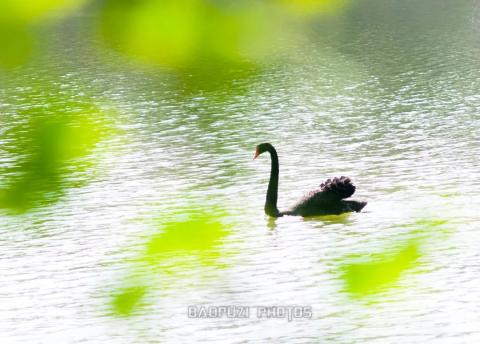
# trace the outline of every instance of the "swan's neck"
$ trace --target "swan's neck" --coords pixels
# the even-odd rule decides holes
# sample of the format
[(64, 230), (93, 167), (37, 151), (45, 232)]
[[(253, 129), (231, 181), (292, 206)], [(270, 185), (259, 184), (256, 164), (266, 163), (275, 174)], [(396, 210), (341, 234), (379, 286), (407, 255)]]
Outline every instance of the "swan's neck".
[(265, 213), (270, 216), (275, 217), (279, 217), (281, 215), (277, 207), (278, 190), (279, 168), (278, 156), (273, 146), (269, 151), (271, 158), (271, 170), (267, 193), (266, 198), (265, 209)]

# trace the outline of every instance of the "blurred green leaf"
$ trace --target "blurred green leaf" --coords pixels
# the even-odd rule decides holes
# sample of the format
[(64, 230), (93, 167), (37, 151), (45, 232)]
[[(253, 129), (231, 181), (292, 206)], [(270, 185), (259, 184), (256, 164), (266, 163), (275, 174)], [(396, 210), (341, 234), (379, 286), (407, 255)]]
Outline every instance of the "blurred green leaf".
[(58, 93), (58, 98), (47, 106), (23, 110), (25, 124), (18, 124), (9, 131), (8, 138), (9, 144), (4, 149), (8, 151), (14, 163), (10, 166), (2, 168), (0, 183), (0, 208), (4, 208), (14, 212), (21, 213), (37, 207), (55, 203), (62, 197), (66, 189), (74, 184), (69, 178), (74, 175), (85, 171), (92, 164), (88, 156), (99, 141), (105, 138), (108, 130), (102, 124), (102, 112), (94, 106), (89, 104), (71, 101)]
[(356, 296), (361, 296), (375, 293), (387, 287), (391, 286), (399, 279), (403, 272), (415, 266), (416, 262), (421, 255), (418, 241), (411, 241), (404, 245), (401, 249), (396, 252), (387, 251), (376, 255), (363, 262), (345, 264), (341, 267), (342, 273), (341, 277), (345, 282), (345, 291)]
[(434, 239), (443, 239), (449, 231), (446, 227), (448, 221), (441, 219), (420, 219), (412, 223), (400, 227), (406, 227), (410, 228), (408, 235), (410, 238), (397, 249), (385, 249), (383, 252), (361, 257), (354, 255), (343, 258), (340, 267), (340, 275), (345, 284), (344, 291), (355, 297), (362, 297), (368, 295), (374, 294), (387, 289), (393, 287), (403, 274), (417, 265), (419, 259), (423, 256), (422, 247), (425, 243)]
[(321, 14), (331, 14), (339, 12), (345, 9), (348, 4), (349, 4), (350, 0), (277, 0), (277, 2), (285, 7), (289, 11), (293, 14), (297, 14), (305, 16), (309, 16)]
[(268, 40), (273, 38), (271, 28), (275, 23), (274, 18), (270, 17), (266, 6), (261, 2), (250, 1), (230, 2), (221, 2), (198, 0), (175, 1), (171, 0), (144, 0), (133, 2), (111, 0), (105, 2), (101, 12), (100, 27), (103, 37), (115, 48), (131, 56), (154, 65), (174, 69), (197, 69), (201, 66), (232, 65), (241, 65), (257, 61), (268, 47)]
[(189, 254), (202, 253), (213, 248), (221, 242), (221, 239), (230, 233), (228, 228), (212, 216), (203, 214), (199, 216), (182, 221), (167, 223), (164, 227), (162, 232), (154, 236), (147, 244), (146, 257), (152, 257), (166, 253), (170, 253), (174, 250), (176, 254)]
[(31, 55), (33, 47), (32, 38), (26, 26), (17, 22), (9, 20), (0, 20), (0, 65), (9, 68), (15, 67), (26, 62)]
[(25, 63), (32, 55), (33, 50), (34, 34), (37, 28), (36, 25), (49, 20), (57, 20), (77, 11), (90, 0), (0, 0), (0, 66), (10, 68), (19, 66)]
[[(226, 266), (219, 262), (226, 256), (221, 247), (227, 237), (231, 232), (231, 227), (221, 221), (226, 214), (218, 209), (201, 210), (184, 209), (183, 213), (169, 215), (175, 219), (160, 224), (159, 232), (148, 239), (145, 249), (135, 261), (136, 263), (124, 283), (126, 287), (120, 287), (120, 291), (112, 293), (111, 300), (114, 315), (127, 316), (135, 314), (142, 306), (142, 300), (151, 289), (160, 285), (151, 282), (155, 277), (167, 275), (174, 279), (179, 278), (186, 272), (190, 274), (199, 273), (202, 266), (207, 266), (221, 269)], [(132, 284), (139, 286), (132, 288)]]
[(29, 23), (40, 21), (53, 17), (61, 17), (77, 10), (90, 0), (24, 0), (20, 1), (14, 0), (0, 0), (0, 21), (6, 18), (20, 22)]
[(127, 287), (120, 290), (112, 296), (112, 309), (115, 315), (122, 316), (129, 316), (133, 314), (137, 308), (141, 305), (144, 298), (146, 294), (147, 288), (142, 286), (135, 286), (133, 287)]

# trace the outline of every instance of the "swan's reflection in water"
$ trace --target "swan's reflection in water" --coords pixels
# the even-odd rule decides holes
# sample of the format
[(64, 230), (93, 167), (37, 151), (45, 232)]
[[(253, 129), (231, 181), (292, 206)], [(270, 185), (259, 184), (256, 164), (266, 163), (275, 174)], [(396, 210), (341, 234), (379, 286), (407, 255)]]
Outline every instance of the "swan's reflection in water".
[(276, 218), (268, 216), (267, 221), (266, 219), (267, 228), (271, 231), (272, 231), (276, 230), (277, 226), (277, 220), (281, 220), (278, 218)]
[(344, 213), (345, 214), (335, 215), (319, 216), (311, 217), (307, 217), (303, 218), (303, 221), (308, 222), (314, 222), (319, 224), (323, 223), (325, 225), (334, 225), (336, 224), (349, 225), (355, 222), (354, 221), (355, 216), (354, 214)]

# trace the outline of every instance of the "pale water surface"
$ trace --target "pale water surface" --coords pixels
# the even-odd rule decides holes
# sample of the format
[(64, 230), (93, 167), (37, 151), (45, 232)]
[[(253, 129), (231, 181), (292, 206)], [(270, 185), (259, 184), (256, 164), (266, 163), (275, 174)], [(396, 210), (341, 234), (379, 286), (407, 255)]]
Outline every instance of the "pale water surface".
[[(0, 91), (0, 135), (21, 120), (20, 109), (41, 105), (42, 98), (26, 98), (30, 88), (55, 76), (55, 83), (74, 92), (91, 92), (102, 107), (116, 108), (115, 134), (102, 142), (95, 157), (97, 165), (87, 185), (69, 190), (61, 202), (20, 215), (0, 214), (0, 343), (361, 343), (474, 343), (480, 341), (480, 16), (476, 1), (360, 1), (340, 19), (317, 25), (292, 62), (246, 80), (237, 80), (241, 90), (227, 88), (181, 96), (166, 85), (162, 76), (120, 65), (104, 65), (98, 59), (116, 59), (83, 47), (76, 21), (68, 25), (72, 46), (52, 46), (50, 58), (2, 75)], [(136, 256), (150, 234), (155, 233), (157, 224), (175, 217), (178, 210), (201, 206), (221, 207), (229, 214), (223, 220), (234, 224), (231, 235), (225, 237), (220, 256), (214, 264), (177, 264), (172, 273), (152, 272), (152, 287), (147, 305), (131, 318), (111, 315), (109, 295), (126, 283), (133, 269), (129, 259)], [(358, 187), (356, 197), (370, 202), (363, 213), (312, 219), (286, 217), (271, 221), (264, 216), (263, 207), (270, 165), (268, 155), (252, 161), (255, 144), (268, 141), (276, 146), (280, 159), (279, 208), (284, 208), (328, 177), (350, 175)], [(372, 296), (358, 297), (345, 292), (339, 269), (350, 253), (369, 255), (402, 246), (416, 229), (425, 235), (419, 260), (392, 287)], [(250, 319), (188, 319), (188, 305), (240, 305), (253, 307)], [(257, 319), (254, 307), (300, 305), (313, 307), (313, 319)], [(0, 148), (0, 163), (8, 163), (8, 153)]]

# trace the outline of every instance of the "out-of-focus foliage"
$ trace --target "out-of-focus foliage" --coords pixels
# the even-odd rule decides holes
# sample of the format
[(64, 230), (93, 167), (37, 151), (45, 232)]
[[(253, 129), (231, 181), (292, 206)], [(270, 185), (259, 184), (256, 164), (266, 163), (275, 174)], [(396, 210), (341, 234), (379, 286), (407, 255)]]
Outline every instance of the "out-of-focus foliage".
[(419, 244), (416, 240), (407, 243), (399, 250), (393, 253), (389, 250), (369, 257), (369, 259), (362, 262), (347, 264), (342, 267), (343, 273), (342, 277), (345, 281), (347, 292), (353, 295), (358, 296), (375, 293), (395, 283), (400, 277), (403, 272), (413, 267), (416, 261), (421, 255)]
[(230, 231), (224, 225), (213, 218), (205, 214), (200, 214), (186, 221), (172, 222), (165, 224), (162, 232), (152, 237), (148, 243), (145, 257), (149, 259), (162, 258), (175, 252), (175, 255), (192, 254), (199, 253), (203, 254), (214, 247), (220, 239), (228, 235)]
[(107, 132), (101, 121), (102, 115), (100, 110), (94, 106), (86, 103), (82, 103), (63, 98), (60, 94), (56, 94), (56, 98), (47, 107), (24, 110), (22, 114), (26, 123), (11, 128), (4, 139), (5, 144), (2, 148), (6, 150), (11, 157), (12, 162), (9, 166), (1, 168), (0, 191), (0, 208), (4, 208), (14, 212), (24, 212), (39, 206), (48, 205), (56, 202), (64, 193), (68, 187), (75, 186), (78, 182), (78, 178), (73, 178), (75, 174), (83, 172), (91, 165), (88, 155), (100, 140), (105, 137)]
[(72, 13), (80, 9), (89, 0), (24, 0), (20, 1), (14, 0), (0, 0), (0, 66), (13, 67), (20, 65), (26, 62), (31, 55), (33, 48), (33, 37), (34, 25), (52, 19), (57, 19)]
[(299, 14), (330, 13), (341, 10), (347, 1), (341, 0), (291, 0), (261, 1), (245, 0), (241, 1), (173, 0), (141, 0), (133, 2), (129, 1), (107, 0), (101, 10), (100, 25), (103, 37), (115, 48), (131, 56), (154, 65), (179, 70), (217, 69), (217, 73), (222, 71), (222, 65), (230, 67), (261, 64), (268, 59), (272, 60), (279, 51), (279, 46), (286, 47), (285, 39), (294, 31), (293, 26), (300, 24), (294, 20)]
[(354, 297), (361, 297), (374, 294), (394, 286), (405, 272), (416, 267), (420, 258), (424, 256), (422, 247), (426, 242), (436, 238), (443, 238), (448, 231), (444, 226), (447, 222), (445, 220), (433, 219), (421, 219), (407, 226), (413, 227), (409, 234), (410, 238), (396, 249), (391, 249), (387, 248), (383, 252), (360, 257), (358, 255), (354, 255), (344, 258), (340, 268), (340, 275), (345, 284), (345, 291)]
[(137, 264), (125, 282), (125, 286), (121, 286), (118, 290), (112, 293), (111, 306), (114, 315), (121, 316), (127, 316), (135, 314), (145, 304), (145, 299), (150, 289), (149, 282), (155, 279), (155, 275), (167, 275), (171, 278), (175, 278), (176, 273), (188, 271), (190, 275), (194, 274), (203, 266), (222, 268), (221, 258), (226, 256), (222, 248), (222, 244), (232, 231), (232, 227), (222, 222), (222, 218), (225, 214), (221, 212), (212, 210), (194, 210), (185, 209), (185, 213), (175, 215), (172, 221), (164, 222), (159, 225), (160, 231), (148, 239), (144, 250), (136, 260)]
[(111, 303), (114, 314), (120, 316), (128, 316), (133, 314), (141, 305), (146, 294), (147, 288), (143, 286), (135, 286), (133, 287), (125, 287), (120, 290), (116, 293), (112, 295), (112, 303)]
[(134, 2), (111, 0), (104, 3), (101, 19), (101, 30), (105, 39), (117, 48), (131, 56), (155, 65), (176, 69), (206, 68), (220, 64), (242, 65), (264, 57), (276, 30), (278, 23), (269, 13), (265, 1), (221, 1), (187, 0), (182, 1), (168, 0), (142, 0)]
[(89, 4), (88, 9), (95, 19), (94, 23), (103, 41), (116, 50), (138, 61), (170, 71), (179, 72), (184, 82), (199, 75), (202, 80), (210, 78), (221, 81), (241, 77), (247, 77), (269, 64), (282, 59), (287, 55), (289, 49), (295, 51), (296, 37), (305, 33), (304, 26), (307, 18), (320, 14), (341, 13), (346, 6), (348, 0), (274, 0), (266, 1), (244, 0), (213, 0), (139, 0), (135, 1), (117, 0), (28, 0), (23, 1), (3, 0), (0, 5), (0, 66), (15, 67), (27, 62), (35, 48), (37, 26), (78, 13)]
[(277, 0), (279, 4), (283, 5), (289, 11), (293, 14), (299, 14), (305, 16), (312, 16), (321, 14), (323, 15), (327, 14), (328, 15), (338, 12), (346, 8), (350, 1), (351, 0)]
[(32, 38), (26, 26), (9, 20), (4, 20), (0, 17), (0, 67), (2, 66), (10, 68), (25, 63), (30, 55), (33, 48)]
[(0, 20), (14, 20), (18, 22), (30, 23), (45, 20), (54, 17), (61, 17), (69, 14), (77, 10), (90, 0), (24, 0), (20, 1), (14, 0), (2, 0), (0, 3)]

